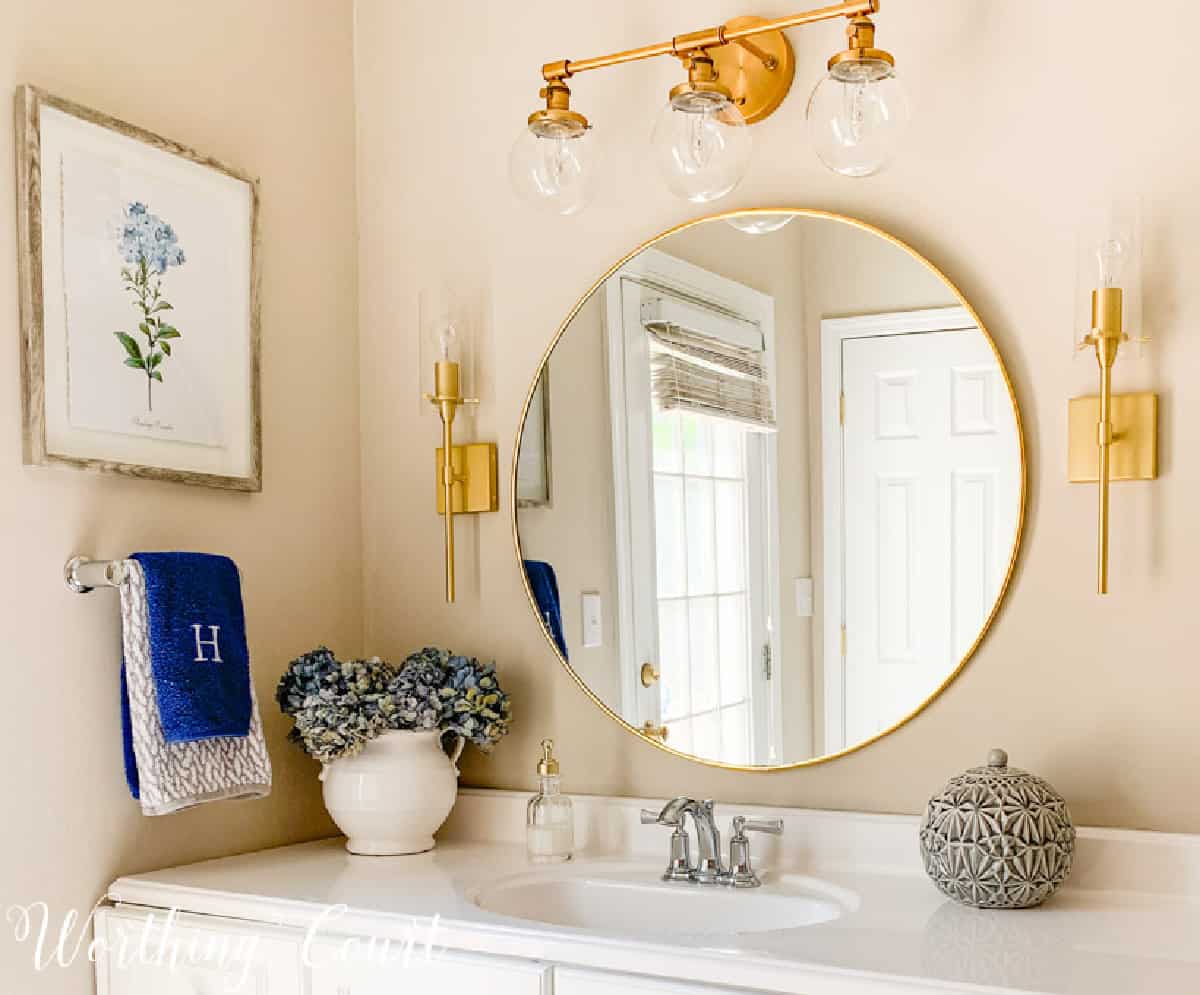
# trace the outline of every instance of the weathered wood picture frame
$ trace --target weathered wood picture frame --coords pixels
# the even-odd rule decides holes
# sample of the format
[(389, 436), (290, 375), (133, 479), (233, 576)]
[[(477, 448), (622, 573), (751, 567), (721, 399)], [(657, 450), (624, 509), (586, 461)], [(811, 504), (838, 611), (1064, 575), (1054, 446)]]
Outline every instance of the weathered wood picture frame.
[(550, 508), (552, 501), (552, 476), (549, 369), (546, 365), (540, 373), (529, 404), (517, 459), (516, 494), (517, 506), (521, 508)]
[(66, 465), (92, 471), (244, 491), (262, 490), (259, 181), (237, 169), (153, 133), (28, 85), (16, 91), (17, 210), (24, 460), (29, 465)]

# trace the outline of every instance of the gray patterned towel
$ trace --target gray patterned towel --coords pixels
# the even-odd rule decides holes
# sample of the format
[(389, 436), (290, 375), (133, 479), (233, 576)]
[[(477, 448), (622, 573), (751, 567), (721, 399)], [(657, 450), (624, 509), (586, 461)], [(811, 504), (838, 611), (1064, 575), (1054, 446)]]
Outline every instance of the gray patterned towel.
[(126, 577), (120, 589), (127, 705), (142, 813), (149, 816), (169, 814), (212, 800), (261, 798), (270, 793), (272, 773), (256, 699), (251, 685), (252, 715), (249, 735), (170, 743), (164, 739), (151, 667), (148, 613), (145, 580), (140, 564), (127, 560)]

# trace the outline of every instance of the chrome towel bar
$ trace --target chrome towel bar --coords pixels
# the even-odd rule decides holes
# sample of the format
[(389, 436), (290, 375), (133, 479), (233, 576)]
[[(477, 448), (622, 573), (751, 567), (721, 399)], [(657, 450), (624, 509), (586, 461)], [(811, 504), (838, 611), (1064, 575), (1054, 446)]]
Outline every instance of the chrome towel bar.
[(64, 579), (68, 588), (75, 593), (85, 594), (97, 587), (119, 587), (126, 577), (126, 560), (94, 560), (82, 555), (75, 555), (68, 560), (64, 568)]

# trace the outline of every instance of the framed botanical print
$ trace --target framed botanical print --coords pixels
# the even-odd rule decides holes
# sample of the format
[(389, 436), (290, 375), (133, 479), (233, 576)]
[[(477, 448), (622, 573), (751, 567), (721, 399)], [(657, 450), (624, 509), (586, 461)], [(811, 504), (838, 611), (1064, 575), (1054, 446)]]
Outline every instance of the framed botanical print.
[(26, 85), (17, 91), (18, 216), (25, 462), (35, 464), (67, 464), (88, 469), (248, 491), (261, 491), (258, 180), (176, 143)]
[(541, 373), (529, 402), (518, 453), (516, 490), (517, 506), (527, 508), (551, 507), (551, 495), (550, 409), (548, 365)]

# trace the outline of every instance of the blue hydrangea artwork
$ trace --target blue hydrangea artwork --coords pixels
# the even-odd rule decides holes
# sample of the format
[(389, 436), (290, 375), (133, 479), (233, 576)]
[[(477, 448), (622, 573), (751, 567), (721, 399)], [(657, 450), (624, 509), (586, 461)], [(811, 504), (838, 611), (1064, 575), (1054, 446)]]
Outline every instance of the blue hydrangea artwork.
[(120, 271), (123, 284), (133, 297), (138, 317), (137, 332), (145, 339), (145, 352), (136, 336), (125, 331), (114, 332), (125, 353), (124, 365), (145, 374), (148, 410), (153, 411), (153, 383), (164, 382), (160, 364), (172, 354), (172, 341), (181, 338), (181, 332), (163, 316), (174, 308), (163, 295), (163, 278), (169, 268), (185, 265), (186, 257), (172, 226), (149, 210), (146, 204), (137, 201), (127, 204), (118, 233), (118, 251), (124, 264)]

